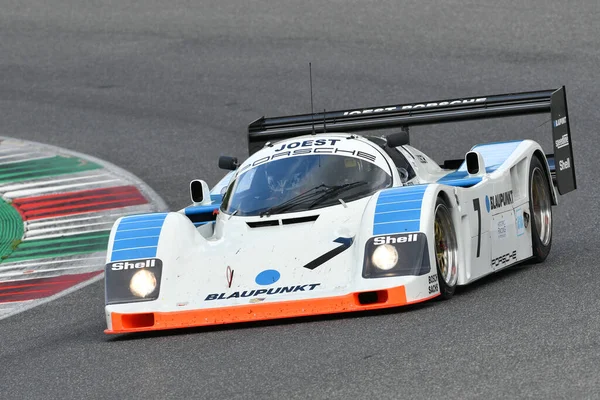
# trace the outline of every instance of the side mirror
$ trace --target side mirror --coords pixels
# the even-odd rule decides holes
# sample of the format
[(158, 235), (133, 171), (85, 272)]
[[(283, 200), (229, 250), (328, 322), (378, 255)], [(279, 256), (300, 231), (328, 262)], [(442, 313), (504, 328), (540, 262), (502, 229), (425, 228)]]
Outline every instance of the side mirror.
[(484, 161), (482, 156), (479, 152), (475, 151), (470, 151), (466, 154), (465, 159), (467, 168), (467, 172), (471, 175), (481, 176), (486, 173), (486, 169)]
[(208, 185), (205, 181), (201, 180), (192, 180), (190, 183), (190, 193), (191, 199), (194, 205), (209, 204), (211, 201), (210, 197), (210, 193)]
[(237, 169), (238, 165), (239, 165), (238, 160), (236, 157), (224, 156), (220, 156), (219, 158), (218, 165), (220, 169), (230, 170), (234, 170)]
[(410, 143), (409, 138), (409, 133), (407, 132), (397, 132), (386, 136), (387, 145), (390, 147), (397, 147), (409, 144)]

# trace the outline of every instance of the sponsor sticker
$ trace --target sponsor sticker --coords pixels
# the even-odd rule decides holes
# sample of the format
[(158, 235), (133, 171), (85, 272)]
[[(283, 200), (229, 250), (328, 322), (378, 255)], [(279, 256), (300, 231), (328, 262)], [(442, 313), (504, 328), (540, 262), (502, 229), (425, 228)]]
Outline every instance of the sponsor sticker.
[(161, 260), (154, 258), (150, 259), (130, 261), (115, 262), (107, 264), (107, 267), (110, 267), (110, 270), (115, 271), (122, 271), (136, 269), (149, 268), (153, 268), (161, 264)]
[(281, 275), (278, 271), (273, 269), (268, 269), (270, 270), (265, 270), (261, 272), (256, 276), (255, 281), (258, 285), (265, 286), (270, 285), (275, 283), (279, 280)]
[(562, 171), (571, 168), (571, 162), (570, 157), (569, 158), (568, 156), (566, 160), (559, 160), (559, 170)]
[(403, 243), (417, 242), (418, 238), (418, 233), (412, 233), (405, 235), (383, 236), (375, 237), (373, 243), (376, 245)]
[(230, 266), (227, 266), (226, 271), (226, 277), (229, 289), (231, 287), (233, 279), (234, 271)]
[(373, 108), (360, 110), (348, 111), (344, 112), (343, 116), (354, 115), (360, 115), (376, 113), (396, 111), (403, 110), (424, 109), (438, 107), (448, 106), (462, 104), (473, 104), (486, 102), (487, 98), (470, 98), (472, 99), (456, 100), (446, 101), (416, 104), (397, 106), (377, 108)]
[(559, 149), (569, 145), (569, 139), (567, 134), (563, 134), (561, 138), (557, 140), (555, 140), (555, 145), (556, 149)]
[(490, 196), (486, 196), (486, 207), (487, 211), (494, 210), (508, 205), (513, 204), (513, 194), (512, 190), (496, 194)]
[(343, 116), (352, 115), (359, 115), (364, 114), (379, 113), (383, 112), (394, 111), (398, 109), (400, 107), (386, 107), (384, 108), (367, 109), (361, 110), (357, 110), (346, 112), (344, 112)]
[(517, 259), (517, 255), (516, 250), (513, 250), (513, 251), (492, 259), (491, 266), (494, 267), (504, 266), (504, 265), (515, 262)]
[(289, 150), (299, 148), (326, 146), (334, 146), (336, 143), (341, 141), (341, 139), (315, 139), (317, 140), (309, 139), (311, 140), (298, 141), (287, 143), (282, 144), (279, 148), (274, 149), (275, 152), (279, 152), (285, 150)]
[(291, 142), (279, 143), (261, 150), (244, 162), (238, 170), (237, 175), (244, 173), (256, 167), (276, 160), (299, 156), (310, 155), (335, 155), (355, 160), (344, 161), (347, 168), (355, 168), (358, 164), (358, 160), (363, 160), (377, 165), (388, 172), (387, 164), (377, 151), (369, 144), (354, 140), (343, 140), (340, 138), (316, 138), (314, 139), (296, 140)]
[[(553, 126), (556, 127), (560, 126), (566, 123), (567, 121), (567, 116), (563, 117), (553, 121)], [(568, 145), (568, 142), (567, 143)]]
[(437, 272), (435, 275), (431, 275), (428, 277), (428, 281), (429, 285), (428, 288), (428, 293), (431, 294), (439, 292), (439, 288), (438, 277)]
[(517, 232), (517, 236), (522, 236), (525, 232), (525, 228), (523, 211), (520, 207), (515, 210), (516, 224)]
[(319, 283), (313, 283), (315, 284), (310, 284), (287, 286), (265, 289), (259, 289), (239, 291), (232, 292), (214, 293), (208, 294), (205, 299), (205, 301), (220, 300), (226, 300), (234, 298), (255, 298), (280, 294), (313, 291), (316, 287), (322, 285)]
[(507, 229), (506, 222), (503, 218), (502, 220), (499, 220), (497, 224), (497, 237), (498, 239), (502, 239), (507, 237)]

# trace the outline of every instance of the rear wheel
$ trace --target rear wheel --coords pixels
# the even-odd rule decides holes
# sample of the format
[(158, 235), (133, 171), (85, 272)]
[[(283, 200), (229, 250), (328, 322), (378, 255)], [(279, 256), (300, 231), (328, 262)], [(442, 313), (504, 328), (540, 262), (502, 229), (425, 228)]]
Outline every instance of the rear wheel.
[(458, 278), (458, 249), (455, 231), (450, 211), (447, 204), (442, 198), (438, 198), (435, 208), (434, 233), (437, 272), (440, 292), (443, 299), (447, 299), (451, 298), (455, 291)]
[(529, 184), (529, 192), (530, 197), (529, 202), (532, 231), (532, 243), (533, 255), (532, 262), (537, 263), (544, 261), (550, 252), (552, 240), (552, 201), (549, 183), (543, 165), (538, 157), (534, 157), (530, 165)]

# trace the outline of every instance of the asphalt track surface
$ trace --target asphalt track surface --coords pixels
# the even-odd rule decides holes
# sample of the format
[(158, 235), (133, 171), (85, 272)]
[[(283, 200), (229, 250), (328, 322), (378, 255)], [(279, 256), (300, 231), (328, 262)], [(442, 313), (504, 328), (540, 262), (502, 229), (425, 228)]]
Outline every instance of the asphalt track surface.
[[(48, 143), (103, 158), (134, 173), (156, 190), (173, 209), (187, 205), (189, 179), (203, 178), (213, 185), (222, 174), (217, 168), (217, 154), (246, 155), (245, 126), (256, 117), (309, 111), (308, 62), (312, 61), (315, 109), (336, 109), (567, 86), (579, 190), (560, 199), (560, 206), (554, 209), (555, 230), (552, 253), (545, 264), (513, 268), (462, 290), (450, 301), (385, 312), (209, 329), (194, 329), (147, 335), (105, 336), (101, 282), (55, 301), (0, 322), (0, 399), (69, 398), (441, 398), (595, 398), (600, 390), (600, 323), (598, 219), (598, 107), (600, 51), (600, 7), (597, 1), (372, 1), (156, 1), (4, 0), (0, 5), (0, 134)], [(551, 152), (549, 116), (413, 128), (412, 142), (439, 160), (462, 156), (473, 143), (526, 137), (538, 140)]]

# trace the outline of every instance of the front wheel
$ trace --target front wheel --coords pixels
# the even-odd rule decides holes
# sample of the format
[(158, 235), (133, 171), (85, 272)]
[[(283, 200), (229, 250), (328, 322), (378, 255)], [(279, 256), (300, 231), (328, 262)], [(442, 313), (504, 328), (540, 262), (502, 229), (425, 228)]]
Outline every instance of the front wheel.
[(450, 211), (447, 204), (442, 198), (438, 198), (435, 207), (435, 216), (434, 225), (435, 243), (436, 263), (440, 293), (443, 299), (448, 299), (452, 297), (455, 291), (458, 278), (458, 249), (455, 231)]
[(543, 262), (549, 254), (552, 241), (552, 201), (549, 183), (542, 163), (538, 157), (534, 157), (530, 165), (529, 182), (529, 205), (531, 217), (532, 233), (532, 244), (533, 256), (531, 260), (534, 263)]

